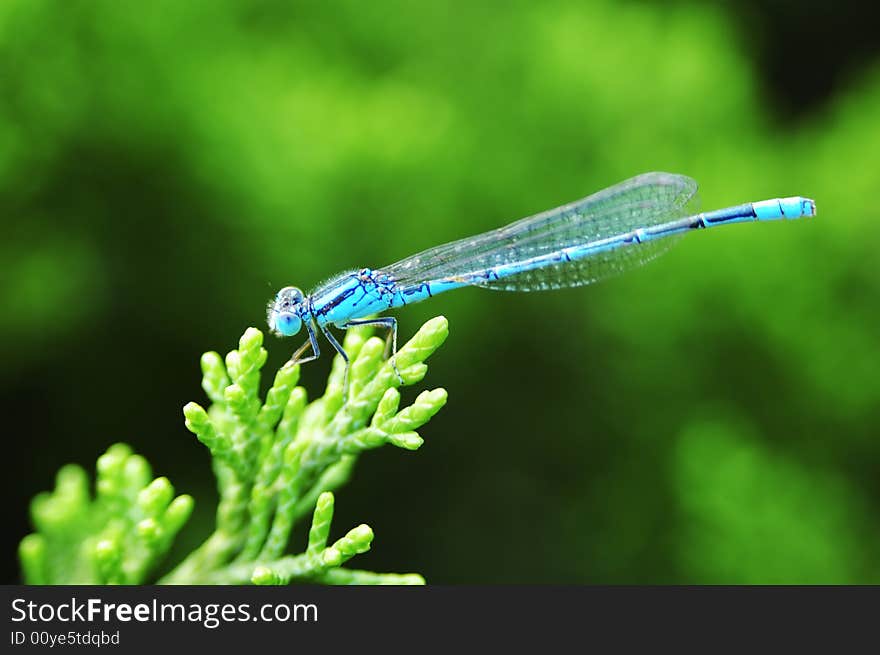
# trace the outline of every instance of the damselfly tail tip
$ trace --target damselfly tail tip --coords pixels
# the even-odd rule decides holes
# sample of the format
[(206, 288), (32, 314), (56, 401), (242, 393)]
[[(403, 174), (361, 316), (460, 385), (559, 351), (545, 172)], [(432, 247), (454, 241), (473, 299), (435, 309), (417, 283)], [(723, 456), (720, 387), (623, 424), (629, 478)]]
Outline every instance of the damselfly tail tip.
[(801, 203), (802, 207), (803, 216), (808, 217), (812, 217), (816, 215), (816, 205), (815, 200), (808, 198), (803, 198)]
[(816, 205), (813, 199), (798, 196), (777, 199), (774, 207), (774, 201), (768, 201), (758, 204), (763, 205), (772, 214), (771, 218), (775, 218), (796, 219), (804, 217), (812, 217), (816, 215)]

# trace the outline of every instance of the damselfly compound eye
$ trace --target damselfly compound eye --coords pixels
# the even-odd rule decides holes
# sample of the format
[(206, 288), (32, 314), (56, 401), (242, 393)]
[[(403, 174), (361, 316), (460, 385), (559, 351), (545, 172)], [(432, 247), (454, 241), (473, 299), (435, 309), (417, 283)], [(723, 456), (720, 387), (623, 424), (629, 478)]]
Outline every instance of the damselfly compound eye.
[(283, 312), (275, 315), (274, 320), (270, 318), (270, 325), (279, 335), (287, 337), (292, 336), (298, 333), (302, 326), (302, 322), (298, 315), (288, 312)]

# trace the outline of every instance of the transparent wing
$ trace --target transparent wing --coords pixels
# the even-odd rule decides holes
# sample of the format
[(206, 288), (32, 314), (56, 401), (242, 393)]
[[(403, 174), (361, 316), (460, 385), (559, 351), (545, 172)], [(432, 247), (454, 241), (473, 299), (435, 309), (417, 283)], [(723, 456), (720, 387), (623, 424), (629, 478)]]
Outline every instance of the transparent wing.
[(566, 248), (581, 246), (629, 232), (637, 228), (661, 224), (693, 213), (696, 200), (697, 182), (686, 176), (657, 172), (637, 176), (572, 203), (522, 219), (504, 227), (430, 249), (381, 269), (402, 286), (452, 277), (463, 277), (469, 284), (497, 290), (526, 291), (574, 286), (586, 284), (644, 263), (667, 249), (673, 239), (664, 239), (600, 253), (585, 259), (559, 263), (490, 281), (479, 275), (497, 266), (516, 264)]
[(640, 244), (633, 244), (620, 248), (595, 254), (583, 259), (569, 262), (556, 263), (537, 269), (528, 270), (502, 278), (489, 280), (481, 277), (468, 281), (470, 285), (493, 290), (526, 292), (575, 287), (589, 284), (618, 275), (647, 263), (667, 251), (682, 235), (675, 235), (661, 239)]

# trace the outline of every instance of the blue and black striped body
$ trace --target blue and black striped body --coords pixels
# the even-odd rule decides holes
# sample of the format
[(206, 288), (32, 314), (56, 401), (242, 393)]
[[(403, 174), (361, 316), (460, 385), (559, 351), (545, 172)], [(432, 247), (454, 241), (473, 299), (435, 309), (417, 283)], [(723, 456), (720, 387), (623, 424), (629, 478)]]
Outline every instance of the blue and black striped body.
[[(317, 324), (342, 326), (350, 321), (422, 301), (449, 290), (467, 286), (483, 286), (489, 288), (504, 288), (504, 280), (524, 278), (530, 273), (553, 267), (563, 268), (589, 258), (626, 248), (637, 247), (659, 239), (680, 235), (689, 231), (736, 223), (809, 217), (815, 215), (815, 205), (812, 200), (794, 197), (744, 204), (645, 227), (641, 227), (580, 245), (563, 247), (548, 253), (499, 264), (480, 270), (458, 272), (438, 279), (402, 284), (391, 274), (379, 270), (363, 269), (342, 274), (315, 290), (308, 298), (310, 312)], [(585, 278), (582, 283), (593, 281)]]
[(310, 294), (308, 300), (309, 308), (312, 317), (319, 326), (330, 324), (341, 327), (353, 319), (362, 318), (424, 300), (444, 291), (464, 286), (465, 283), (439, 280), (404, 286), (397, 284), (393, 278), (383, 272), (362, 269), (357, 271), (347, 272), (327, 282)]
[[(291, 336), (305, 326), (310, 338), (292, 358), (300, 362), (315, 358), (320, 353), (314, 327), (320, 329), (338, 352), (347, 360), (344, 351), (328, 329), (330, 325), (342, 328), (375, 323), (390, 328), (396, 349), (396, 318), (374, 316), (386, 311), (425, 300), (446, 291), (470, 285), (489, 289), (524, 292), (585, 285), (652, 260), (685, 232), (729, 224), (809, 217), (817, 213), (813, 199), (791, 197), (754, 202), (703, 213), (694, 211), (697, 185), (690, 177), (665, 173), (649, 173), (631, 179), (570, 204), (516, 221), (502, 228), (433, 248), (377, 270), (363, 269), (340, 274), (306, 296), (296, 287), (284, 287), (269, 306), (268, 319), (271, 330), (282, 336)], [(314, 354), (306, 359), (298, 359), (310, 344)]]

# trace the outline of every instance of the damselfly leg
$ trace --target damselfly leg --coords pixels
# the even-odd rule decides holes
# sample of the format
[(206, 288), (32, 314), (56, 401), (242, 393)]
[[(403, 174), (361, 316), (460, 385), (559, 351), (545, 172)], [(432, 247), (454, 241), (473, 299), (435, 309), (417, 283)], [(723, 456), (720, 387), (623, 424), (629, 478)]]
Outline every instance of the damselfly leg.
[(385, 357), (388, 358), (390, 345), (391, 351), (391, 361), (393, 369), (398, 378), (399, 383), (403, 385), (403, 380), (396, 363), (398, 323), (396, 317), (379, 317), (367, 319), (354, 319), (347, 322), (340, 327), (347, 329), (352, 327), (373, 325), (388, 329), (388, 334), (386, 338)]

